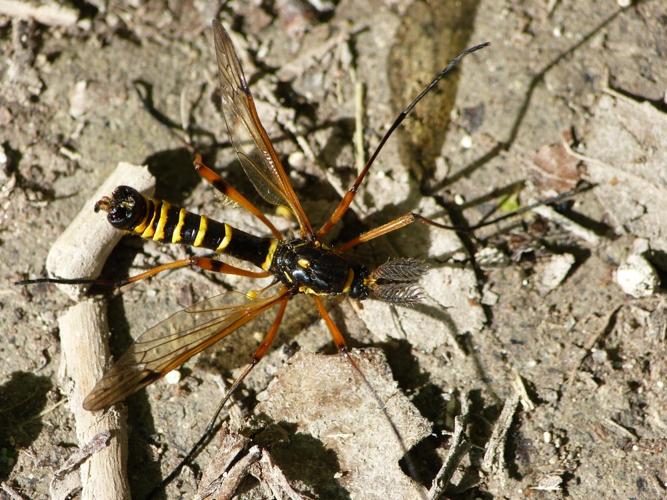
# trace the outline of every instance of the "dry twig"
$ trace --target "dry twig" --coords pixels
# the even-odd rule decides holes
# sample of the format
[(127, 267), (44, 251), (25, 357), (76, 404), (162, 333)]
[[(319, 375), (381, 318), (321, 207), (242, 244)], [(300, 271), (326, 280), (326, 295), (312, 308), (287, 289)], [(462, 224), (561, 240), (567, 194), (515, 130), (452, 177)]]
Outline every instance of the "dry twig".
[[(105, 302), (85, 297), (80, 285), (58, 285), (63, 291), (79, 302), (62, 313), (58, 319), (63, 357), (68, 377), (73, 381), (71, 390), (67, 391), (70, 407), (75, 419), (78, 442), (84, 448), (101, 433), (109, 432), (112, 437), (107, 446), (92, 451), (80, 466), (82, 499), (121, 499), (130, 497), (126, 471), (127, 443), (125, 416), (115, 408), (103, 412), (90, 412), (83, 409), (83, 400), (107, 369), (110, 357), (107, 341), (109, 333), (107, 323)], [(79, 214), (53, 245), (47, 258), (47, 269), (52, 276), (72, 278), (97, 278), (107, 256), (122, 234), (111, 227), (103, 217), (93, 211), (94, 204), (102, 195), (108, 195), (116, 185), (129, 184), (144, 192), (153, 192), (155, 180), (145, 168), (121, 163), (90, 200), (86, 202)]]
[(502, 411), (498, 419), (486, 449), (481, 468), (487, 475), (498, 475), (502, 484), (507, 474), (506, 466), (504, 456), (507, 434), (511, 426), (520, 401), (522, 397), (517, 393), (513, 393), (511, 397), (506, 400)]
[(470, 447), (465, 432), (469, 415), (469, 401), (467, 395), (461, 396), (461, 410), (460, 414), (454, 418), (454, 430), (450, 444), (450, 448), (442, 466), (437, 474), (429, 491), (428, 497), (433, 500), (441, 497), (448, 486), (455, 471), (463, 457)]

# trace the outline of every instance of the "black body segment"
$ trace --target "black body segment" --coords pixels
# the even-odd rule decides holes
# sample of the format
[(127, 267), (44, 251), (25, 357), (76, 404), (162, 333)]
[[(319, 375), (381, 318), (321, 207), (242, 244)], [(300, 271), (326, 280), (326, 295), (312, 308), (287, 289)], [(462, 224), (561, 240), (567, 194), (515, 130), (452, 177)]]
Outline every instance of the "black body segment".
[(334, 296), (344, 294), (357, 299), (366, 299), (371, 293), (369, 286), (370, 271), (362, 264), (352, 264), (317, 240), (297, 239), (287, 241), (264, 237), (258, 237), (228, 225), (171, 205), (167, 202), (146, 197), (131, 187), (119, 185), (109, 197), (105, 197), (96, 204), (95, 209), (106, 211), (108, 221), (115, 227), (155, 241), (188, 245), (212, 250), (220, 254), (224, 253), (253, 264), (271, 273), (290, 290), (296, 293)]
[(362, 265), (353, 265), (333, 251), (326, 248), (318, 241), (310, 241), (302, 239), (297, 239), (281, 243), (276, 249), (269, 271), (287, 287), (299, 292), (320, 295), (333, 295), (348, 294), (351, 298), (363, 299), (368, 297), (368, 290), (366, 283), (369, 273), (368, 269)]
[(225, 253), (263, 268), (270, 266), (270, 255), (275, 248), (277, 241), (271, 238), (258, 237), (235, 228), (229, 225), (169, 204), (165, 201), (152, 199), (144, 196), (133, 188), (126, 186), (118, 186), (110, 197), (106, 197), (96, 203), (95, 209), (106, 211), (108, 220), (114, 227), (134, 233), (145, 239), (168, 243), (177, 243), (211, 250), (217, 253)]

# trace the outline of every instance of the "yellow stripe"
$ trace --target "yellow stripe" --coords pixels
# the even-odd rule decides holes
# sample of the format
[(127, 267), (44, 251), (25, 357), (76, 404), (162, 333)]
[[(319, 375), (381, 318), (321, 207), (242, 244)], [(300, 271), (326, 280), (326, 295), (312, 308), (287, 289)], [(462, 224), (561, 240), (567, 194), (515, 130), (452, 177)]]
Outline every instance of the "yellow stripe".
[(299, 292), (306, 294), (314, 295), (319, 296), (329, 296), (329, 293), (325, 292), (317, 292), (312, 289), (312, 288), (305, 286), (300, 286), (299, 288)]
[(348, 271), (348, 275), (343, 288), (343, 293), (349, 293), (354, 277), (354, 271), (350, 268)]
[(148, 215), (150, 211), (150, 207), (152, 207), (154, 203), (153, 204), (153, 200), (146, 198), (146, 203), (147, 203), (145, 215), (143, 219), (140, 224), (139, 224), (134, 228), (134, 232), (138, 234), (142, 234), (144, 230), (145, 230), (148, 222)]
[(203, 214), (200, 218), (200, 222), (198, 230), (193, 246), (197, 247), (202, 245), (207, 229), (207, 219)]
[(273, 239), (275, 240), (272, 240), (265, 260), (261, 267), (263, 270), (267, 271), (270, 269), (274, 255), (275, 252), (278, 245), (278, 240)]
[(160, 206), (160, 202), (156, 200), (153, 200), (153, 214), (151, 219), (146, 228), (141, 235), (142, 238), (148, 239), (152, 237), (155, 232), (154, 227), (155, 220)]
[(160, 212), (160, 217), (158, 221), (154, 236), (153, 235), (153, 240), (158, 241), (164, 240), (165, 233), (164, 229), (168, 219), (168, 211), (170, 207), (170, 204), (163, 200)]
[(216, 250), (217, 253), (222, 253), (232, 240), (232, 228), (228, 224), (224, 224), (225, 228), (225, 235), (222, 241), (219, 245)]
[(172, 243), (178, 243), (182, 241), (182, 236), (181, 234), (185, 219), (186, 214), (186, 210), (182, 207), (179, 212), (179, 219), (177, 224), (172, 235)]

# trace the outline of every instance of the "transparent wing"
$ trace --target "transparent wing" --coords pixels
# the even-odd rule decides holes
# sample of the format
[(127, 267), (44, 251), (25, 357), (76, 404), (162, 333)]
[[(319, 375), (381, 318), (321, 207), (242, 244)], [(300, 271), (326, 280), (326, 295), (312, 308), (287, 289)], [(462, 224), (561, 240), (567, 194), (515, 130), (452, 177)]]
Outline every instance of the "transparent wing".
[(146, 386), (182, 364), (196, 354), (212, 345), (273, 307), (285, 297), (287, 290), (282, 287), (277, 293), (267, 298), (260, 298), (250, 301), (241, 294), (224, 293), (196, 304), (175, 314), (143, 333), (117, 361), (98, 383), (84, 401), (84, 408), (91, 411), (103, 409), (123, 399), (141, 388)]
[[(244, 170), (261, 196), (272, 204), (286, 204), (295, 215), (303, 235), (313, 235), (312, 227), (295, 193), (287, 175), (258, 116), (253, 98), (231, 40), (228, 34), (217, 20), (213, 20), (213, 25), (216, 55), (218, 64), (223, 113), (229, 136)], [(249, 141), (238, 141), (234, 134), (239, 129), (244, 130), (249, 136)], [(247, 143), (254, 144), (253, 151), (244, 151), (240, 146)], [(238, 122), (242, 127), (235, 127)]]

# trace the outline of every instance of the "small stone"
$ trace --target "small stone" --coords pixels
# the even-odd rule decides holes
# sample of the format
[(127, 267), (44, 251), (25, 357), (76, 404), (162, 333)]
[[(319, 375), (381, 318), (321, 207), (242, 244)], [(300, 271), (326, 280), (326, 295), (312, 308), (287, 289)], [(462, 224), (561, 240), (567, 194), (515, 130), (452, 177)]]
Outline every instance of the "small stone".
[(607, 361), (608, 357), (607, 353), (605, 350), (597, 349), (593, 349), (592, 352), (592, 358), (595, 363), (599, 364), (603, 364)]
[(10, 124), (12, 120), (12, 114), (9, 108), (2, 106), (0, 106), (0, 126), (5, 126)]
[(496, 293), (486, 288), (484, 288), (482, 296), (481, 303), (486, 306), (492, 306), (496, 305), (499, 299), (499, 295)]
[(644, 254), (650, 250), (649, 241), (645, 238), (638, 238), (634, 240), (632, 247), (631, 254), (640, 255)]
[(176, 370), (172, 370), (167, 373), (164, 378), (166, 383), (172, 385), (177, 385), (180, 381), (182, 377), (181, 373), (177, 368)]
[(545, 264), (537, 266), (537, 272), (538, 276), (537, 283), (537, 288), (540, 294), (545, 295), (556, 288), (564, 280), (575, 262), (574, 256), (570, 254), (553, 255)]
[(0, 171), (4, 171), (4, 169), (8, 166), (9, 160), (5, 150), (4, 146), (0, 144)]
[(82, 117), (88, 109), (88, 103), (86, 90), (87, 88), (87, 82), (83, 80), (76, 83), (69, 96), (70, 103), (69, 114), (76, 119)]
[(304, 153), (300, 151), (298, 151), (290, 154), (288, 158), (288, 163), (293, 167), (301, 169), (306, 165), (306, 159)]
[(504, 266), (508, 265), (509, 260), (503, 252), (499, 249), (495, 247), (485, 247), (476, 252), (475, 257), (476, 262), (481, 266), (485, 267)]
[(651, 264), (643, 255), (632, 254), (616, 269), (615, 278), (617, 283), (625, 293), (635, 298), (646, 297), (650, 296), (654, 294), (659, 285), (659, 276)]

